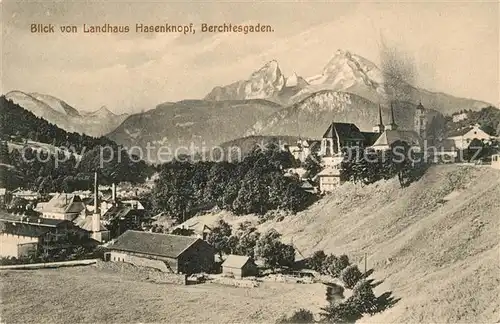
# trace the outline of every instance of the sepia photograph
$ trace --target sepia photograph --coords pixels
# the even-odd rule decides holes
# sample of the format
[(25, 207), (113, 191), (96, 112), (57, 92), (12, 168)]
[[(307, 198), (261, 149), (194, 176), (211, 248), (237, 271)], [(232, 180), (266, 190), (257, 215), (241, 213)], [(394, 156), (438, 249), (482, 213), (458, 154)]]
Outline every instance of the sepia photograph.
[(112, 323), (500, 323), (500, 1), (381, 1), (119, 0), (0, 0), (0, 323)]

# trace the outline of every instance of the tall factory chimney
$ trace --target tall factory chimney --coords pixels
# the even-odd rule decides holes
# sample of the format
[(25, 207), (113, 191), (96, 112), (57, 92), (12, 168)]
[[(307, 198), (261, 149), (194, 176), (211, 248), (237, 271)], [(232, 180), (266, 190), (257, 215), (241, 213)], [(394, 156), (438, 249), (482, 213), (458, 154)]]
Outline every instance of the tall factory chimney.
[(98, 232), (100, 229), (100, 215), (98, 205), (98, 174), (96, 171), (94, 175), (95, 176), (94, 183), (94, 211), (92, 217), (92, 232)]
[(115, 183), (112, 183), (112, 202), (115, 203), (116, 203), (116, 187)]

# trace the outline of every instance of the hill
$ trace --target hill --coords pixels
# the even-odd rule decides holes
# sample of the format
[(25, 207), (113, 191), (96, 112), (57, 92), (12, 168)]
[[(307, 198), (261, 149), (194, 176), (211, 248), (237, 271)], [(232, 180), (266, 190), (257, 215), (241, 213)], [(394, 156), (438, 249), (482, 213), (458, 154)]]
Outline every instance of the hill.
[[(350, 93), (325, 90), (313, 94), (300, 102), (279, 111), (264, 120), (259, 121), (248, 131), (246, 135), (294, 135), (303, 137), (316, 138), (321, 137), (332, 121), (354, 123), (362, 130), (371, 131), (372, 127), (378, 123), (378, 105), (362, 97)], [(416, 106), (408, 102), (396, 102), (394, 109), (396, 122), (401, 129), (413, 129)], [(382, 105), (384, 123), (389, 124), (390, 107)], [(432, 122), (435, 117), (442, 117), (440, 113), (427, 108), (428, 120)]]
[(450, 166), (433, 166), (421, 180), (404, 189), (400, 189), (396, 179), (365, 186), (346, 184), (305, 211), (285, 218), (282, 222), (271, 221), (261, 225), (261, 230), (274, 228), (283, 234), (285, 240), (291, 241), (306, 256), (319, 249), (338, 254), (346, 253), (363, 268), (362, 258), (367, 254), (368, 268), (374, 268), (378, 278), (385, 278), (385, 282), (376, 289), (380, 292), (390, 291), (401, 300), (392, 309), (363, 321), (376, 323), (397, 322), (493, 322), (500, 318), (500, 306), (498, 298), (500, 291), (499, 243), (498, 230), (500, 210), (500, 171), (485, 167)]
[(6, 98), (21, 106), (32, 113), (36, 116), (44, 119), (52, 123), (69, 132), (76, 132), (93, 136), (101, 136), (115, 129), (128, 115), (117, 115), (105, 108), (101, 108), (99, 111), (91, 113), (80, 112), (62, 100), (50, 95), (37, 93), (26, 93), (18, 90), (9, 92), (5, 96)]
[(237, 81), (229, 85), (216, 87), (204, 98), (208, 100), (222, 100), (260, 98), (278, 102), (285, 106), (296, 104), (314, 93), (325, 90), (347, 92), (355, 94), (375, 103), (383, 103), (392, 100), (407, 101), (415, 105), (421, 102), (425, 106), (445, 114), (450, 114), (465, 109), (478, 110), (491, 104), (482, 101), (457, 97), (443, 93), (433, 92), (416, 87), (398, 78), (396, 83), (394, 75), (398, 75), (398, 69), (402, 68), (397, 57), (392, 59), (389, 71), (384, 72), (372, 62), (365, 58), (345, 50), (338, 50), (318, 75), (302, 78), (295, 75), (285, 79), (276, 61), (269, 62), (260, 69), (252, 74), (249, 79)]
[[(201, 100), (186, 100), (174, 103), (165, 103), (158, 105), (155, 109), (130, 116), (116, 129), (107, 136), (118, 143), (130, 148), (136, 146), (144, 151), (148, 144), (153, 147), (150, 157), (144, 157), (151, 161), (168, 160), (177, 149), (177, 154), (190, 154), (191, 150), (198, 152), (209, 150), (223, 142), (242, 137), (246, 130), (259, 120), (267, 117), (282, 108), (279, 104), (260, 99), (238, 100), (216, 102)], [(161, 147), (163, 153), (160, 157), (156, 154)], [(170, 152), (170, 156), (165, 152)]]

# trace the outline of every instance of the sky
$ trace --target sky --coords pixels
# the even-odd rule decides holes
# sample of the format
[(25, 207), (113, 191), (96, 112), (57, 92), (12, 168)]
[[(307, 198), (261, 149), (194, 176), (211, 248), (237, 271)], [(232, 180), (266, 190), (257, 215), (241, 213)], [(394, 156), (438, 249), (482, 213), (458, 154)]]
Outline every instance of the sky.
[[(223, 2), (191, 1), (166, 2), (84, 1), (19, 2), (2, 0), (1, 93), (13, 90), (50, 94), (63, 100), (79, 110), (93, 111), (105, 106), (117, 113), (131, 113), (151, 109), (161, 102), (203, 98), (214, 87), (247, 78), (267, 62), (276, 59), (285, 76), (295, 73), (305, 77), (319, 74), (338, 49), (346, 50), (364, 57), (379, 65), (381, 42), (411, 56), (417, 72), (414, 82), (425, 89), (487, 101), (499, 106), (499, 2), (385, 2), (311, 2), (281, 1), (268, 2), (228, 1)], [(201, 23), (220, 24), (224, 22), (236, 24), (264, 24), (273, 26), (274, 32), (250, 34), (226, 33), (201, 33)], [(197, 31), (195, 35), (174, 33), (143, 34), (135, 32), (135, 23), (151, 25), (193, 23)], [(129, 25), (132, 32), (125, 34), (83, 34), (83, 25), (105, 25)], [(57, 32), (48, 34), (31, 33), (33, 23), (54, 24)], [(80, 31), (75, 34), (61, 33), (56, 29), (65, 24), (76, 25)]]

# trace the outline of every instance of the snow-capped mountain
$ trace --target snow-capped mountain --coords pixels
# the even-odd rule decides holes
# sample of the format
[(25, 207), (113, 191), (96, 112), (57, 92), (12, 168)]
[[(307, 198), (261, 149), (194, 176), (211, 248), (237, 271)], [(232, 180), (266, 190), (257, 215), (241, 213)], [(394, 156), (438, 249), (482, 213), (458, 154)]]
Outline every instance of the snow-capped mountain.
[(298, 87), (302, 88), (308, 86), (309, 84), (305, 79), (300, 76), (299, 76), (294, 72), (292, 75), (286, 78), (285, 86), (288, 87)]
[(278, 65), (277, 61), (273, 60), (264, 65), (262, 68), (252, 73), (248, 79), (236, 82), (229, 85), (214, 88), (205, 98), (205, 100), (214, 100), (216, 101), (227, 100), (264, 99), (273, 97), (282, 90), (285, 85), (285, 79)]
[(84, 133), (93, 136), (101, 136), (108, 133), (113, 130), (126, 119), (128, 115), (118, 115), (114, 114), (106, 108), (91, 113), (81, 112), (71, 106), (64, 101), (50, 95), (37, 93), (27, 93), (16, 90), (10, 92), (5, 95), (6, 99), (10, 100), (33, 113), (33, 114), (50, 122), (67, 131), (72, 132)]
[[(437, 93), (418, 88), (403, 81), (396, 84), (386, 82), (386, 75), (373, 63), (365, 58), (345, 50), (337, 50), (330, 60), (319, 74), (309, 77), (303, 78), (293, 74), (286, 79), (282, 87), (281, 77), (273, 91), (258, 91), (259, 98), (274, 101), (286, 106), (292, 105), (305, 99), (314, 93), (325, 90), (342, 91), (358, 95), (375, 103), (385, 103), (392, 98), (402, 101), (408, 101), (413, 104), (421, 102), (427, 107), (437, 110), (445, 114), (450, 114), (465, 109), (478, 110), (489, 105), (488, 103), (476, 100), (456, 97), (442, 93)], [(206, 98), (210, 100), (224, 100), (249, 98), (244, 91), (233, 91), (239, 86), (247, 84), (248, 80), (236, 82), (228, 86), (214, 88)], [(262, 80), (256, 84), (265, 84)], [(273, 66), (278, 66), (275, 60)], [(262, 69), (253, 74), (258, 74)]]

